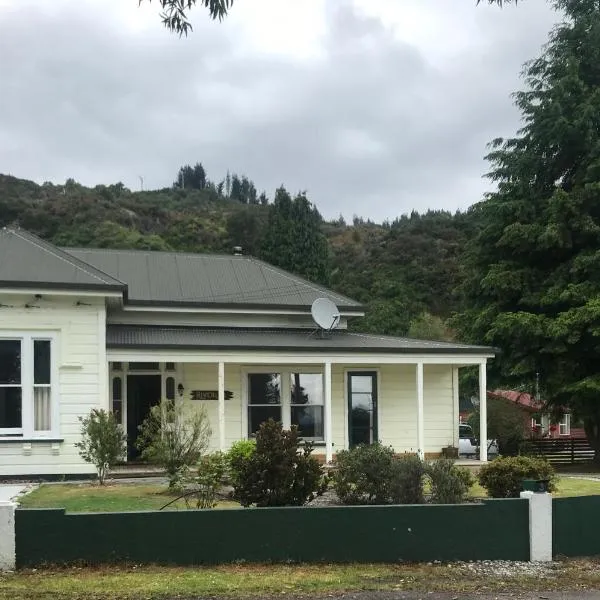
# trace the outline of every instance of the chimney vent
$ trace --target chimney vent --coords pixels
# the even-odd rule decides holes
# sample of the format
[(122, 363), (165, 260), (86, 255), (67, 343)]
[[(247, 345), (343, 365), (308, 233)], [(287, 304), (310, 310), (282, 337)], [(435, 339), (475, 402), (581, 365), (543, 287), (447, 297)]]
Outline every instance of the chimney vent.
[(233, 251), (233, 255), (236, 256), (242, 256), (243, 254), (243, 250), (242, 246), (234, 246)]

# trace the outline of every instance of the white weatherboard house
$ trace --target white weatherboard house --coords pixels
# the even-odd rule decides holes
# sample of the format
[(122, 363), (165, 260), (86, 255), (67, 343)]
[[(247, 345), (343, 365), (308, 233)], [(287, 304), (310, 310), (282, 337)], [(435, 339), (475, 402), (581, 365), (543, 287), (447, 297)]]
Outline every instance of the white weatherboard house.
[[(22, 230), (0, 229), (0, 477), (92, 473), (94, 468), (82, 461), (74, 445), (79, 439), (79, 419), (95, 407), (113, 410), (129, 435), (128, 460), (137, 458), (133, 440), (151, 405), (163, 398), (188, 398), (207, 407), (213, 431), (212, 448), (225, 450), (235, 441), (249, 437), (269, 417), (299, 426), (304, 437), (315, 442), (317, 452), (330, 462), (337, 450), (378, 440), (400, 452), (415, 452), (424, 457), (439, 456), (443, 447), (458, 445), (458, 370), (462, 366), (479, 365), (482, 422), (481, 437), (486, 440), (486, 361), (494, 356), (492, 348), (351, 333), (347, 323), (363, 316), (363, 308), (354, 301), (250, 257), (119, 250), (58, 248)], [(340, 316), (338, 328), (330, 332), (318, 331), (311, 316), (311, 305), (320, 297), (336, 303)]]

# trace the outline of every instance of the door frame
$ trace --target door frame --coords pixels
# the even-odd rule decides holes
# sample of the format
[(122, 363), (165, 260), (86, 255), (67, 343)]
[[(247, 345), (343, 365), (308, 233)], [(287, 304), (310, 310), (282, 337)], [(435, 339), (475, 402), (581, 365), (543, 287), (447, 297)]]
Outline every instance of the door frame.
[(344, 440), (346, 449), (350, 449), (350, 424), (351, 412), (350, 407), (351, 399), (350, 392), (351, 388), (350, 383), (350, 377), (353, 375), (366, 376), (371, 376), (374, 380), (376, 404), (375, 413), (373, 421), (373, 433), (374, 443), (379, 441), (380, 424), (381, 384), (381, 375), (379, 367), (365, 367), (361, 366), (357, 368), (344, 368), (344, 409), (345, 417)]
[[(132, 370), (129, 369), (129, 362), (120, 362), (121, 369), (114, 369), (115, 361), (110, 361), (108, 367), (108, 393), (109, 409), (112, 413), (113, 405), (113, 391), (112, 382), (114, 377), (121, 377), (121, 390), (122, 406), (121, 410), (122, 418), (121, 424), (125, 432), (127, 432), (127, 410), (128, 406), (127, 397), (127, 379), (129, 376), (142, 375), (157, 375), (161, 376), (161, 399), (166, 398), (166, 380), (170, 377), (175, 378), (175, 399), (178, 399), (177, 387), (182, 382), (181, 363), (173, 362), (175, 369), (166, 369), (167, 362), (158, 362), (158, 369)], [(155, 362), (153, 361), (144, 361), (147, 362)]]

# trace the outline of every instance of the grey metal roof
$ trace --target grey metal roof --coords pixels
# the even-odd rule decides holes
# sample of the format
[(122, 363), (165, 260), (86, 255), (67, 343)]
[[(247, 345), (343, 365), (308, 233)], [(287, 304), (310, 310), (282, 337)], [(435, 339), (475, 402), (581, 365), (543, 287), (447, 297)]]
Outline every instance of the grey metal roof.
[(344, 330), (336, 330), (324, 337), (311, 330), (214, 328), (115, 325), (108, 325), (107, 330), (107, 348), (119, 349), (240, 350), (275, 351), (283, 350), (302, 351), (368, 352), (387, 353), (419, 353), (481, 355), (494, 355), (496, 351), (489, 347), (355, 333)]
[(360, 304), (355, 301), (251, 257), (239, 256), (129, 250), (75, 249), (63, 248), (64, 251), (126, 283), (128, 292), (127, 297), (128, 304), (149, 305), (175, 304), (182, 306), (206, 305), (211, 306), (278, 307), (307, 309), (317, 297), (328, 297), (342, 309), (362, 310)]
[(0, 232), (0, 287), (9, 287), (20, 288), (31, 287), (47, 289), (56, 288), (96, 290), (94, 289), (122, 291), (125, 287), (122, 282), (86, 263), (32, 234), (23, 230), (3, 228)]

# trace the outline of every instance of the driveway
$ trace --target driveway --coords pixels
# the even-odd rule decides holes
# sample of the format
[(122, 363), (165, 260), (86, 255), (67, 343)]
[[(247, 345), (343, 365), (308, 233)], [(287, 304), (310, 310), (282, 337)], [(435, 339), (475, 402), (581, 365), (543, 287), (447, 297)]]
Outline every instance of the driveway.
[(22, 494), (30, 490), (33, 487), (29, 484), (0, 484), (0, 502), (7, 502), (16, 498)]

